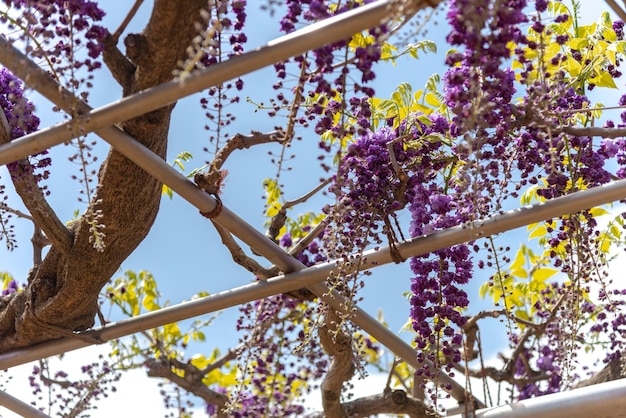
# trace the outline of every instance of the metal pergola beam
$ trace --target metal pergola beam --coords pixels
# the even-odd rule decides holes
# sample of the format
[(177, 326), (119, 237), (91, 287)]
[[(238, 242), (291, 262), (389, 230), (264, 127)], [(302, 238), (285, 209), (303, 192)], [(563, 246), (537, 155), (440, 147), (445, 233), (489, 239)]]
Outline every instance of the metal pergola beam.
[(5, 407), (10, 410), (26, 418), (51, 418), (39, 410), (28, 404), (16, 398), (1, 390), (0, 391), (0, 405)]
[(626, 378), (597, 384), (564, 392), (546, 395), (517, 402), (510, 404), (488, 409), (478, 410), (474, 413), (453, 415), (449, 418), (580, 418), (613, 418), (626, 417)]

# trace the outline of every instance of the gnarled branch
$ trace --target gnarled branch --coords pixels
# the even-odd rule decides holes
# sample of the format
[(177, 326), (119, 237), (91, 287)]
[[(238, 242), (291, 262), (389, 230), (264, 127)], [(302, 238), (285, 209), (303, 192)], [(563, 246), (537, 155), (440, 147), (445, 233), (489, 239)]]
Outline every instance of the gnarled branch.
[[(13, 163), (8, 166), (12, 181), (19, 196), (30, 213), (35, 224), (42, 229), (51, 242), (61, 251), (65, 253), (70, 249), (73, 243), (73, 235), (59, 219), (54, 211), (47, 202), (38, 184), (33, 173), (33, 169), (28, 159), (23, 159)], [(7, 119), (3, 111), (0, 108), (0, 144), (8, 143), (11, 139), (10, 134), (11, 130)]]
[(213, 160), (209, 165), (209, 170), (204, 173), (195, 173), (194, 180), (198, 186), (207, 192), (213, 194), (219, 194), (220, 185), (224, 175), (221, 170), (228, 157), (237, 149), (246, 149), (256, 145), (283, 141), (283, 135), (282, 131), (273, 131), (265, 133), (256, 131), (252, 131), (250, 135), (237, 134), (230, 138), (222, 148), (218, 151)]
[(180, 363), (177, 368), (182, 367), (186, 377), (182, 377), (172, 371), (171, 365), (163, 358), (159, 360), (153, 359), (146, 360), (145, 365), (148, 368), (147, 375), (151, 377), (159, 377), (164, 378), (175, 384), (190, 393), (217, 407), (217, 417), (226, 417), (223, 411), (227, 406), (229, 399), (226, 395), (210, 389), (202, 381), (202, 377), (198, 378), (201, 374), (199, 369), (189, 363)]
[[(382, 393), (353, 400), (342, 404), (343, 410), (346, 415), (353, 418), (369, 417), (378, 414), (405, 414), (412, 418), (426, 418), (434, 416), (429, 408), (421, 401), (412, 397), (407, 395), (405, 391), (401, 390), (386, 390)], [(327, 413), (319, 412), (307, 415), (307, 418), (321, 418), (334, 416)]]
[(332, 363), (321, 385), (322, 393), (322, 403), (325, 415), (332, 417), (347, 417), (349, 416), (344, 409), (341, 402), (341, 393), (344, 382), (350, 380), (354, 374), (355, 369), (354, 356), (351, 337), (339, 328), (341, 322), (334, 310), (329, 309), (324, 320), (318, 331), (321, 345), (324, 349), (332, 358)]

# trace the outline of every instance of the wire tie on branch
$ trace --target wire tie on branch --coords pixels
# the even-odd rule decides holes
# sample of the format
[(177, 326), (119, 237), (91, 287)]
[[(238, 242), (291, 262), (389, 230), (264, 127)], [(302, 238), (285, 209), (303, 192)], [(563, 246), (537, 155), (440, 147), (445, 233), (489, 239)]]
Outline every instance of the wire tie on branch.
[(221, 213), (223, 205), (221, 199), (218, 194), (210, 193), (209, 193), (216, 201), (216, 205), (214, 209), (209, 212), (204, 212), (200, 211), (200, 214), (204, 217), (210, 219), (212, 219), (216, 217)]

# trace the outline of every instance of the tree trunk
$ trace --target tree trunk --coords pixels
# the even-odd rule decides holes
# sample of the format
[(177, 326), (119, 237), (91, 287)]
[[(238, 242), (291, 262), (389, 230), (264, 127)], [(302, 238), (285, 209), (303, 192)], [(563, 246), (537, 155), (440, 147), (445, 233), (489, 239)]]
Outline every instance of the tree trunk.
[[(67, 336), (73, 332), (87, 329), (93, 325), (98, 306), (98, 293), (123, 262), (147, 235), (157, 215), (161, 196), (161, 184), (118, 152), (111, 150), (100, 168), (95, 196), (89, 207), (91, 211), (101, 210), (105, 247), (102, 253), (92, 247), (89, 221), (83, 216), (69, 227), (73, 235), (73, 244), (69, 250), (52, 247), (39, 267), (35, 265), (25, 291), (0, 302), (0, 353), (51, 339)], [(129, 95), (170, 80), (178, 62), (186, 58), (186, 49), (197, 34), (193, 23), (200, 20), (200, 9), (207, 6), (206, 0), (193, 0), (179, 1), (157, 0), (148, 24), (141, 34), (131, 34), (126, 39), (126, 57), (117, 49), (115, 40), (108, 39), (104, 59), (115, 79), (121, 84), (124, 96)], [(120, 124), (121, 128), (162, 158), (166, 155), (170, 116), (173, 104), (161, 109)]]

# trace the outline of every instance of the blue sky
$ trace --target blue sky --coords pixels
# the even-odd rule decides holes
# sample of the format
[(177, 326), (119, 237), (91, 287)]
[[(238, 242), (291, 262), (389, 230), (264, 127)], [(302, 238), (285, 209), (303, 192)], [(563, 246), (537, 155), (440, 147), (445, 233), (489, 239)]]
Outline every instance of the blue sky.
[[(118, 276), (126, 269), (150, 271), (157, 279), (163, 298), (175, 304), (200, 291), (216, 292), (249, 283), (254, 277), (233, 262), (208, 221), (199, 215), (196, 209), (176, 195), (171, 201), (164, 197), (157, 220), (146, 240), (139, 247), (121, 266)], [(276, 144), (235, 152), (225, 166), (229, 171), (222, 197), (224, 204), (256, 228), (263, 231), (263, 218), (262, 179), (275, 176), (276, 170), (267, 154), (269, 150), (280, 151)], [(364, 301), (361, 306), (374, 316), (381, 308), (391, 330), (399, 330), (408, 318), (409, 305), (402, 293), (408, 291), (411, 275), (408, 264), (379, 267), (366, 279), (367, 285), (363, 291)], [(434, 40), (439, 48), (439, 54), (422, 54), (418, 61), (402, 57), (395, 68), (388, 66), (379, 73), (374, 85), (378, 97), (387, 97), (400, 82), (409, 81), (417, 91), (432, 73), (444, 71), (443, 56), (447, 48), (443, 42), (447, 28), (443, 21), (445, 12), (434, 18), (440, 22), (437, 26), (430, 25), (426, 38)], [(201, 149), (208, 144), (203, 113), (198, 104), (200, 94), (180, 101), (174, 110), (170, 136), (168, 161), (172, 161), (180, 151), (189, 151), (196, 157), (187, 165), (188, 171), (212, 157)], [(287, 199), (298, 197), (313, 188), (324, 175), (317, 160), (317, 139), (308, 131), (302, 141), (294, 143), (291, 152), (301, 157), (287, 163), (294, 168), (282, 174)], [(77, 200), (79, 185), (69, 177), (78, 171), (66, 158), (74, 150), (60, 145), (53, 150), (52, 179), (48, 182), (51, 191), (50, 202), (62, 220), (69, 220), (76, 209), (85, 209)], [(10, 254), (0, 246), (0, 271), (8, 271), (22, 282), (33, 262), (29, 241), (32, 229), (28, 222), (17, 221), (19, 248)], [(271, 130), (283, 120), (269, 118), (242, 98), (242, 103), (233, 109), (238, 118), (230, 130), (232, 134)], [(237, 344), (237, 336), (232, 329), (239, 312), (234, 308), (225, 311), (207, 332), (207, 343), (193, 348), (207, 352), (215, 346), (226, 349)], [(252, 4), (248, 13), (248, 51), (279, 36), (276, 26), (264, 24), (266, 13), (254, 11)], [(264, 69), (245, 77), (246, 87), (244, 93), (257, 101), (267, 101), (272, 95), (273, 69)], [(97, 107), (120, 98), (121, 90), (102, 72), (89, 99), (92, 106)], [(51, 113), (46, 101), (36, 100), (44, 128), (58, 121), (60, 115)], [(110, 7), (104, 23), (112, 32), (122, 20), (125, 8)], [(146, 2), (128, 30), (139, 33), (148, 17), (152, 2)], [(292, 211), (292, 215), (310, 210), (318, 211), (327, 200), (323, 197), (317, 197), (310, 202)], [(507, 342), (505, 333), (494, 333), (486, 350), (493, 354)], [(477, 303), (477, 287), (488, 278), (478, 278), (469, 290), (473, 312), (486, 305)], [(589, 1), (583, 1), (583, 18), (595, 19), (600, 15)], [(523, 237), (523, 230), (507, 238), (515, 246)], [(598, 99), (607, 104), (617, 101), (618, 93)], [(100, 139), (99, 148), (102, 161), (108, 147)], [(110, 404), (101, 408), (109, 413), (116, 408)], [(0, 173), (4, 181), (7, 177), (3, 167)]]

